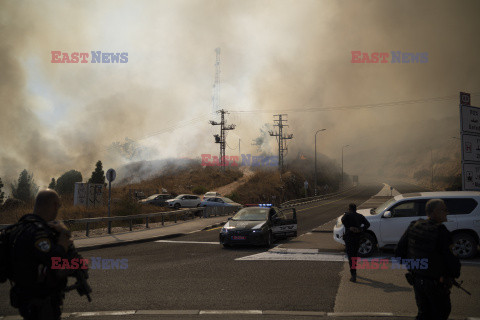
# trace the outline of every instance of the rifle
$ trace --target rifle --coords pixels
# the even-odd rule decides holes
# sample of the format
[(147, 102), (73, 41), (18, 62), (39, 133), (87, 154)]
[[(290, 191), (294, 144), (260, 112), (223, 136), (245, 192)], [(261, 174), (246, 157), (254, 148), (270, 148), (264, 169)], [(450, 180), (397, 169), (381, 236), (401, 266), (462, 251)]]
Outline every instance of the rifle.
[[(92, 300), (90, 294), (92, 290), (87, 281), (88, 277), (88, 269), (83, 269), (77, 268), (68, 276), (77, 278), (75, 284), (66, 287), (63, 291), (68, 292), (73, 290), (77, 290), (78, 294), (81, 296), (85, 295), (90, 303)], [(74, 258), (82, 259), (82, 256), (78, 252), (73, 244), (71, 244), (68, 249), (67, 254), (67, 258), (70, 260)], [(58, 240), (59, 233), (53, 229)], [(67, 231), (67, 237), (71, 237), (70, 231)]]
[(79, 295), (81, 296), (86, 295), (87, 298), (90, 303), (92, 300), (89, 294), (93, 291), (92, 290), (87, 281), (88, 277), (88, 271), (84, 269), (76, 269), (72, 275), (71, 276), (76, 278), (76, 282), (74, 285), (68, 286), (64, 289), (65, 293), (76, 289)]
[(463, 291), (469, 295), (470, 295), (472, 294), (461, 286), (463, 284), (463, 280), (462, 282), (461, 280), (459, 284), (456, 280), (452, 279), (452, 284)]

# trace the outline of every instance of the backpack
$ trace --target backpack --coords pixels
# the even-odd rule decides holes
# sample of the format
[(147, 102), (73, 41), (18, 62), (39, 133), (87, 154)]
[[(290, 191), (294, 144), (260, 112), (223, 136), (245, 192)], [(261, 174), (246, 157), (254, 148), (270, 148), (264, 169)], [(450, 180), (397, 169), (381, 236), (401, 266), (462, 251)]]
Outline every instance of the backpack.
[(0, 230), (0, 283), (3, 283), (12, 278), (12, 273), (10, 255), (11, 246), (10, 242), (10, 238), (12, 233), (16, 228), (20, 224), (14, 224)]
[(10, 232), (9, 231), (9, 227), (0, 230), (0, 283), (2, 283), (6, 282), (10, 275), (9, 260), (9, 249), (8, 240)]

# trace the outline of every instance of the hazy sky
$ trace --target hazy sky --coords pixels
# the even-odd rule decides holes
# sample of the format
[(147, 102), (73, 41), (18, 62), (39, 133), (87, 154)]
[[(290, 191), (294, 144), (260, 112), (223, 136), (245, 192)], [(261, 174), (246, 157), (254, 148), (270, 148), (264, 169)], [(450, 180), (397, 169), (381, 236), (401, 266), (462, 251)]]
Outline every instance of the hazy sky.
[[(342, 145), (352, 145), (346, 152), (346, 170), (352, 173), (381, 174), (392, 167), (409, 172), (412, 166), (427, 159), (430, 146), (438, 155), (447, 156), (459, 152), (459, 142), (451, 138), (459, 135), (458, 91), (472, 92), (473, 105), (480, 105), (480, 42), (479, 1), (346, 1), (265, 0), (75, 1), (6, 1), (0, 7), (0, 177), (8, 181), (15, 179), (23, 168), (33, 172), (40, 186), (72, 168), (89, 176), (97, 160), (103, 160), (105, 168), (116, 167), (128, 161), (115, 156), (108, 146), (127, 137), (136, 141), (145, 150), (135, 160), (148, 160), (169, 157), (198, 157), (203, 153), (218, 154), (218, 148), (212, 136), (217, 131), (208, 122), (212, 108), (212, 88), (215, 72), (215, 48), (221, 47), (221, 75), (220, 106), (232, 112), (227, 119), (238, 127), (228, 138), (229, 147), (236, 148), (240, 138), (242, 153), (258, 153), (251, 141), (259, 136), (266, 123), (273, 124), (273, 114), (288, 113), (289, 125), (288, 132), (295, 134), (289, 145), (289, 156), (296, 156), (298, 152), (313, 153), (315, 130), (326, 128), (318, 137), (318, 151), (339, 161)], [(89, 53), (88, 63), (51, 63), (52, 51)], [(352, 63), (352, 51), (390, 53), (387, 63)], [(91, 63), (91, 50), (106, 53), (128, 53), (128, 63)], [(392, 63), (392, 51), (427, 54), (426, 63)], [(268, 137), (262, 151), (276, 154), (274, 138)], [(227, 149), (227, 154), (237, 154), (238, 150)]]

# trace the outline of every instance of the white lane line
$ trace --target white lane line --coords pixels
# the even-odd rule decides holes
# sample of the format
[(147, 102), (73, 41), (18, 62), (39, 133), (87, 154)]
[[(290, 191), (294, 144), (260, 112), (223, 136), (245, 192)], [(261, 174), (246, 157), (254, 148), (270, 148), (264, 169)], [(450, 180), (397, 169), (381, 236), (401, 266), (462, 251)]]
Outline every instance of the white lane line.
[(189, 234), (196, 233), (202, 231), (200, 228), (199, 230), (195, 230), (190, 232), (187, 233)]
[(68, 316), (78, 317), (82, 317), (99, 316), (110, 316), (117, 315), (115, 316), (132, 315), (136, 313), (136, 311), (134, 310), (128, 310), (124, 311), (104, 311), (88, 312), (84, 312), (72, 313)]
[(349, 261), (345, 255), (335, 254), (318, 254), (292, 253), (286, 254), (269, 252), (265, 252), (240, 258), (234, 259), (240, 261), (311, 261), (334, 262), (342, 262)]
[(293, 254), (297, 253), (310, 254), (318, 254), (320, 250), (316, 249), (298, 249), (280, 248), (274, 248), (269, 250), (270, 253), (274, 253)]
[(332, 313), (327, 313), (327, 316), (342, 317), (354, 317), (352, 316), (358, 317), (362, 317), (369, 316), (373, 317), (386, 316), (391, 317), (395, 315), (393, 313), (385, 312), (335, 312)]
[(154, 242), (165, 243), (173, 243), (190, 244), (203, 244), (218, 245), (221, 243), (217, 242), (208, 242), (190, 241), (183, 241), (165, 240), (158, 240)]
[(216, 314), (220, 315), (239, 314), (262, 314), (262, 311), (260, 310), (203, 310), (199, 313), (200, 315), (205, 314)]

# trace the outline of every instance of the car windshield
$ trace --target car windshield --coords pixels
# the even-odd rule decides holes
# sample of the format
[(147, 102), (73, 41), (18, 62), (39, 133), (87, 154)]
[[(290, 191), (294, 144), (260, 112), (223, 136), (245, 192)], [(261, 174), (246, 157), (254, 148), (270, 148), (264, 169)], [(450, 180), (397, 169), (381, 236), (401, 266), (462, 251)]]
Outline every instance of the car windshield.
[(392, 198), (375, 209), (375, 214), (379, 214), (385, 210), (388, 207), (396, 201), (394, 198)]
[(266, 221), (268, 217), (268, 215), (269, 209), (265, 208), (245, 208), (241, 210), (232, 218), (232, 220), (237, 221)]
[(152, 195), (145, 199), (148, 200), (153, 200), (154, 199), (159, 195), (157, 194), (153, 195)]
[(177, 195), (179, 196), (175, 197), (175, 199), (180, 199), (185, 195)]
[(225, 202), (228, 203), (232, 203), (235, 202), (231, 200), (231, 199), (223, 197), (224, 198), (220, 198)]

